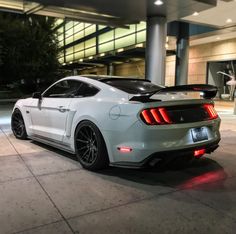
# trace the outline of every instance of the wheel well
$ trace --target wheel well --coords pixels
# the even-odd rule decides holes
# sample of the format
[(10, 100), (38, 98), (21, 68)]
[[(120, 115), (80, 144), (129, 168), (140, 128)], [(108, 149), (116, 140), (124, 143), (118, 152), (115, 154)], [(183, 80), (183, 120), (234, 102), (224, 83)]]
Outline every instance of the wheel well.
[[(76, 132), (78, 127), (82, 122), (89, 121), (94, 124), (92, 121), (85, 119), (83, 120), (82, 120), (78, 123), (77, 123), (74, 133), (74, 140), (76, 136)], [(95, 125), (96, 125), (96, 124), (95, 123)]]
[(80, 121), (76, 126), (74, 133), (74, 146), (76, 150), (75, 143), (76, 133), (78, 126), (82, 123), (86, 121), (90, 122), (96, 126), (100, 133), (102, 137), (103, 142), (104, 141), (107, 153), (108, 153), (107, 145), (104, 137), (103, 134), (97, 125), (92, 121), (87, 119), (84, 119)]

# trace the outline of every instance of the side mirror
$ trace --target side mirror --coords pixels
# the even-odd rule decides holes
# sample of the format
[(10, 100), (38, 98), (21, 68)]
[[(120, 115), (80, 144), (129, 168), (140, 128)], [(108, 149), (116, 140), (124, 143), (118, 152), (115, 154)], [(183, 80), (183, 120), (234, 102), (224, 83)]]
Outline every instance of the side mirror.
[(41, 92), (36, 92), (32, 94), (32, 98), (38, 99), (41, 100), (42, 98)]

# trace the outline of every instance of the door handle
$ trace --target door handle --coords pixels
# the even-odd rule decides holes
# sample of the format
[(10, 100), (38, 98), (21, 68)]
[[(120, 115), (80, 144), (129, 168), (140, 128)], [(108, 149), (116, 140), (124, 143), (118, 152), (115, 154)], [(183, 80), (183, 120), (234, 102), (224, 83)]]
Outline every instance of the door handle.
[(58, 110), (61, 112), (66, 112), (68, 110), (63, 106), (58, 106)]

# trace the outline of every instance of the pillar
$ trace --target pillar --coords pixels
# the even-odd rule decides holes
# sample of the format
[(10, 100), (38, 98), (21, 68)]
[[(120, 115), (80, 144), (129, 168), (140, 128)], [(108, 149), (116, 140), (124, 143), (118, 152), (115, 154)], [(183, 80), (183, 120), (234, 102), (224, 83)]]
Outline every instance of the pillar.
[(146, 62), (145, 73), (146, 79), (150, 80), (152, 83), (164, 85), (165, 83), (165, 68), (166, 48), (165, 49), (167, 29), (166, 17), (155, 16), (153, 17), (148, 17), (147, 20), (147, 25), (146, 54)]
[(178, 24), (178, 29), (176, 45), (176, 57), (175, 76), (175, 85), (183, 85), (187, 84), (188, 80), (188, 72), (189, 52), (189, 25), (188, 23), (180, 22)]
[(107, 75), (113, 76), (114, 74), (114, 65), (111, 63), (107, 65)]

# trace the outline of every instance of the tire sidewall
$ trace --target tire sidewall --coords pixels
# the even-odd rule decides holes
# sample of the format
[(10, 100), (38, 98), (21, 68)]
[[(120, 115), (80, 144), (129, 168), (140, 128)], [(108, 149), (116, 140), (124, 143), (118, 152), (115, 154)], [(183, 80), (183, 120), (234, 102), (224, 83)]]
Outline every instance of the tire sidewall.
[[(11, 119), (11, 128), (14, 135), (17, 139), (27, 139), (27, 134), (24, 120), (20, 110), (19, 109), (15, 109), (13, 112)], [(19, 116), (20, 116), (24, 126), (24, 130), (21, 135), (16, 134), (14, 130), (13, 129), (13, 116), (17, 114), (19, 114)]]
[[(75, 132), (75, 140), (74, 140), (76, 156), (78, 160), (84, 168), (91, 170), (96, 170), (101, 169), (107, 166), (109, 161), (108, 158), (105, 142), (101, 133), (97, 126), (93, 123), (91, 121), (85, 120), (78, 125)], [(76, 141), (78, 133), (82, 127), (90, 127), (94, 131), (97, 142), (97, 156), (95, 160), (92, 164), (88, 164), (84, 162), (81, 159), (78, 154), (77, 143)]]

